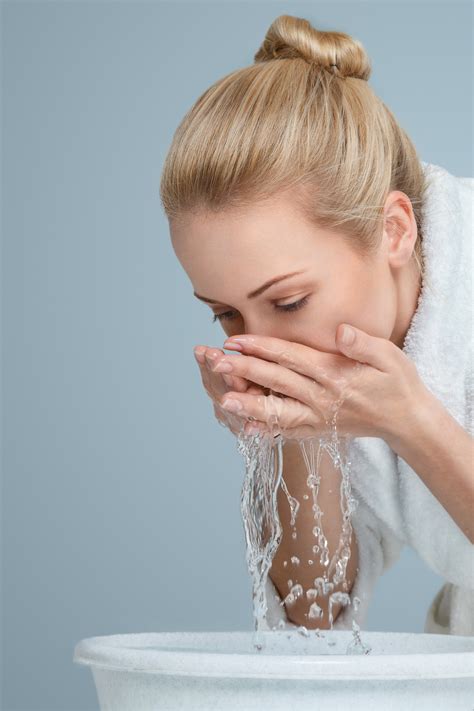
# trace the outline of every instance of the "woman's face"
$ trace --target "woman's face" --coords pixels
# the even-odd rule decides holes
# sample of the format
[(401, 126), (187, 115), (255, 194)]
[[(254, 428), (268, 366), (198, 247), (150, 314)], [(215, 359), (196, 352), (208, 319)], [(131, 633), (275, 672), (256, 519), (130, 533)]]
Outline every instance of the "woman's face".
[[(219, 215), (181, 216), (178, 221), (170, 222), (170, 231), (174, 251), (192, 283), (196, 297), (203, 300), (220, 322), (227, 336), (248, 333), (275, 337), (304, 344), (328, 353), (341, 354), (335, 343), (336, 328), (343, 322), (352, 324), (371, 335), (389, 339), (401, 347), (417, 302), (419, 279), (414, 279), (413, 264), (409, 262), (416, 238), (416, 225), (408, 198), (401, 192), (392, 192), (387, 199), (386, 210), (397, 216), (406, 227), (405, 233), (395, 239), (384, 231), (382, 243), (374, 258), (360, 258), (337, 233), (314, 227), (295, 211), (291, 198), (281, 196), (243, 211), (228, 211)], [(299, 302), (300, 308), (286, 311), (281, 307)], [(267, 283), (290, 273), (294, 274), (264, 288)]]

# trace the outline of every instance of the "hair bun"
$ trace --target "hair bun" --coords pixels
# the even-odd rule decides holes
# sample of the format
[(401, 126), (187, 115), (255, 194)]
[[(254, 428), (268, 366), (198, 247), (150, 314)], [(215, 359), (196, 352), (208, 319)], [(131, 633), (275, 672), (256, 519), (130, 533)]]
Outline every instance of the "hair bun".
[(254, 62), (263, 62), (278, 59), (293, 59), (298, 58), (325, 68), (342, 77), (353, 77), (368, 81), (371, 71), (369, 58), (362, 44), (356, 39), (342, 32), (320, 31), (313, 27), (307, 19), (286, 15), (279, 15), (270, 26), (263, 42), (254, 57)]

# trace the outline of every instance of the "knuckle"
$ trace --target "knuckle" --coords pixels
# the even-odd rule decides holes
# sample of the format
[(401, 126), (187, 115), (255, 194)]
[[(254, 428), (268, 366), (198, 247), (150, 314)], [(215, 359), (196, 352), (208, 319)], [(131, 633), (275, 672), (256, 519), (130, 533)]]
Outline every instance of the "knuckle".
[(271, 388), (272, 390), (278, 392), (282, 392), (284, 389), (284, 382), (282, 377), (278, 375), (274, 377), (273, 377), (271, 383), (272, 381)]
[(278, 362), (283, 366), (288, 368), (292, 368), (294, 365), (294, 359), (290, 351), (286, 350), (284, 350), (279, 353), (278, 358)]
[(217, 420), (223, 423), (224, 419), (222, 415), (222, 413), (214, 404), (214, 414)]

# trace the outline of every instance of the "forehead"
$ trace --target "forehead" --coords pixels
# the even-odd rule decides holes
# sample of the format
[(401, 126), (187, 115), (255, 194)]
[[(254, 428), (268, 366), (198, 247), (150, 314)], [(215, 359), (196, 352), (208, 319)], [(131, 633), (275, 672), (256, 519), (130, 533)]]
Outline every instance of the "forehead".
[(245, 208), (228, 210), (217, 212), (203, 211), (184, 214), (170, 222), (170, 231), (174, 249), (181, 261), (198, 258), (203, 252), (230, 259), (235, 258), (262, 258), (262, 254), (268, 253), (268, 258), (273, 259), (277, 253), (290, 254), (297, 248), (303, 249), (307, 246), (313, 246), (317, 238), (315, 226), (309, 223), (290, 200), (283, 198), (275, 198)]
[(175, 253), (192, 282), (197, 293), (208, 295), (210, 285), (235, 285), (237, 280), (246, 291), (277, 275), (308, 268), (315, 276), (324, 277), (325, 273), (333, 275), (340, 270), (355, 268), (358, 257), (342, 233), (316, 226), (305, 217), (298, 200), (289, 191), (244, 208), (223, 210), (216, 212), (202, 210), (180, 214), (178, 218), (170, 222), (171, 237)]
[(201, 222), (191, 224), (177, 235), (174, 246), (179, 260), (191, 279), (198, 293), (208, 294), (208, 283), (220, 284), (241, 282), (247, 291), (249, 284), (255, 288), (265, 281), (277, 275), (300, 269), (313, 259), (314, 243), (309, 236), (300, 232), (295, 238), (295, 228), (287, 229), (277, 222), (271, 230), (267, 226), (246, 220), (245, 225), (220, 220), (211, 224)]

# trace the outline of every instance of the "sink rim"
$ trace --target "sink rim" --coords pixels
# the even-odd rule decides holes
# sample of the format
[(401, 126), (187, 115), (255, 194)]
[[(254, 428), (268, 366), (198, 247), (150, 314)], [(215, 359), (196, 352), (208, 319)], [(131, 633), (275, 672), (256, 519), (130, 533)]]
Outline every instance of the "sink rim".
[[(351, 680), (379, 679), (408, 680), (474, 678), (474, 637), (426, 633), (386, 632), (369, 632), (361, 630), (362, 641), (372, 646), (381, 644), (384, 636), (399, 645), (424, 636), (432, 643), (438, 638), (444, 647), (452, 647), (453, 651), (397, 654), (346, 655), (329, 652), (325, 654), (267, 654), (218, 651), (212, 652), (192, 651), (192, 642), (232, 639), (251, 642), (255, 633), (251, 631), (129, 633), (91, 637), (82, 640), (75, 646), (73, 662), (95, 668), (135, 673), (192, 677), (206, 677), (264, 679), (306, 679), (319, 680), (341, 678)], [(321, 630), (321, 636), (341, 639), (340, 644), (346, 644), (354, 638), (350, 630)], [(190, 651), (167, 649), (150, 649), (166, 642), (178, 645), (180, 641), (188, 644)], [(288, 630), (258, 632), (266, 639), (271, 635), (288, 636)], [(311, 638), (302, 637), (295, 642), (302, 645), (313, 642)]]

